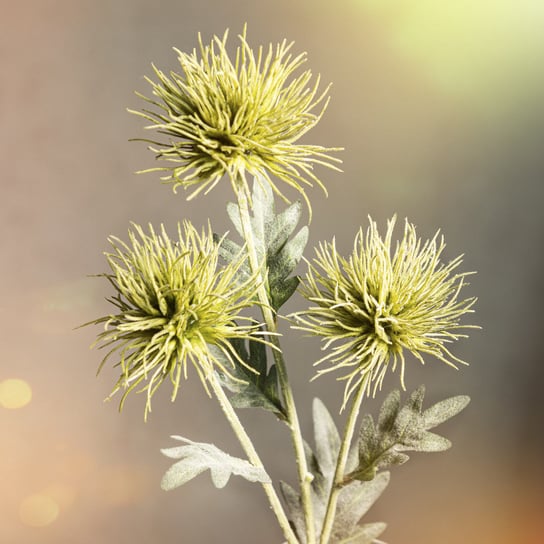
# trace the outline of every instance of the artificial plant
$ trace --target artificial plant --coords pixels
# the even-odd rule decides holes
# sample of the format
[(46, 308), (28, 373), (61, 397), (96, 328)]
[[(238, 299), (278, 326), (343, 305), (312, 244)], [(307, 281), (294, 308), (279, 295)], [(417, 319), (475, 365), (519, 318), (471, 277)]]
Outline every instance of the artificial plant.
[[(212, 445), (174, 436), (181, 444), (161, 451), (176, 461), (163, 476), (162, 488), (175, 489), (208, 469), (217, 488), (225, 486), (232, 474), (262, 485), (287, 543), (376, 543), (386, 524), (359, 522), (390, 481), (388, 468), (408, 461), (407, 451), (439, 452), (448, 448), (451, 442), (430, 430), (461, 411), (470, 400), (465, 396), (453, 397), (423, 409), (424, 387), (420, 387), (402, 402), (399, 390), (387, 394), (376, 422), (369, 415), (359, 418), (362, 400), (381, 391), (385, 375), (398, 369), (403, 390), (408, 352), (423, 362), (423, 355), (431, 355), (453, 367), (466, 363), (450, 352), (449, 344), (465, 335), (461, 318), (472, 310), (475, 299), (461, 295), (468, 273), (458, 272), (461, 256), (445, 264), (441, 259), (445, 243), (441, 234), (423, 242), (407, 219), (400, 240), (394, 243), (395, 216), (382, 235), (373, 219), (357, 233), (351, 254), (339, 255), (334, 240), (320, 243), (313, 257), (304, 261), (307, 271), (301, 278), (295, 274), (308, 241), (308, 226), (298, 228), (304, 205), (287, 201), (286, 189), (294, 189), (302, 196), (311, 219), (311, 202), (306, 190), (315, 185), (326, 188), (315, 172), (317, 166), (339, 171), (339, 149), (298, 143), (320, 121), (328, 102), (328, 87), (321, 91), (319, 79), (302, 68), (306, 54), (295, 55), (287, 42), (251, 49), (244, 29), (233, 57), (227, 51), (227, 33), (205, 45), (199, 35), (199, 48), (188, 54), (177, 50), (181, 71), (166, 74), (154, 66), (154, 78), (147, 78), (153, 94), (142, 111), (132, 111), (150, 123), (145, 128), (155, 135), (146, 140), (156, 155), (163, 181), (190, 191), (188, 199), (204, 196), (219, 183), (231, 184), (235, 201), (226, 205), (235, 235), (215, 235), (211, 227), (198, 231), (188, 220), (180, 223), (174, 236), (161, 227), (132, 225), (127, 242), (111, 236), (111, 249), (106, 255), (110, 271), (104, 274), (113, 287), (113, 312), (92, 322), (103, 326), (96, 345), (107, 350), (100, 367), (112, 360), (121, 373), (112, 393), (121, 392), (121, 407), (131, 391), (145, 393), (145, 418), (150, 414), (152, 396), (165, 381), (171, 382), (173, 401), (180, 387), (195, 373), (208, 393), (215, 396), (248, 458), (235, 458)], [(288, 374), (292, 370), (283, 354), (277, 319), (287, 318), (295, 335), (299, 330), (322, 338), (323, 358), (305, 363), (318, 365), (317, 376), (335, 372), (345, 383), (345, 394), (338, 404), (348, 415), (340, 433), (325, 405), (316, 398), (313, 405), (314, 447), (303, 438)], [(271, 479), (237, 413), (238, 408), (264, 408), (285, 424), (291, 436), (298, 477), (297, 488)], [(282, 314), (282, 307), (297, 291), (307, 300), (307, 308), (289, 315)], [(278, 212), (277, 199), (287, 204)]]

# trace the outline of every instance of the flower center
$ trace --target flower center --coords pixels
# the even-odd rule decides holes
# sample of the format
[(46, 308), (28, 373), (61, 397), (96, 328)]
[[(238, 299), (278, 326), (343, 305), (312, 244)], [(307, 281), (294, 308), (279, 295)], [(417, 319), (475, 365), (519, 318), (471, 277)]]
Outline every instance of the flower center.
[(398, 322), (394, 316), (388, 315), (388, 312), (379, 304), (374, 315), (373, 323), (375, 334), (384, 342), (390, 345), (393, 344), (396, 334), (398, 326)]

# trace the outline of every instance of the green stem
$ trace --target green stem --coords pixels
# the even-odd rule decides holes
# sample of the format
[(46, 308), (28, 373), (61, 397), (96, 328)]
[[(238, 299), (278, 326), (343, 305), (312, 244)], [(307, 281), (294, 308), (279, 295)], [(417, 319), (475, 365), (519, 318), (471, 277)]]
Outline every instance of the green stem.
[(286, 366), (277, 333), (276, 319), (270, 303), (265, 274), (259, 271), (263, 270), (257, 254), (250, 217), (246, 183), (245, 179), (239, 179), (235, 189), (238, 201), (241, 222), (251, 269), (254, 273), (258, 275), (257, 279), (259, 283), (258, 296), (263, 316), (267, 329), (271, 334), (268, 339), (274, 347), (272, 351), (278, 374), (287, 416), (287, 420), (295, 452), (299, 482), (301, 492), (302, 504), (305, 519), (307, 544), (315, 544), (316, 540), (313, 507), (311, 499), (311, 483), (314, 476), (309, 472), (307, 464), (304, 444), (292, 391), (288, 378)]
[[(250, 461), (255, 466), (264, 470), (264, 466), (251, 441), (223, 389), (219, 383), (215, 374), (212, 374), (209, 378), (209, 382), (225, 415)], [(297, 538), (290, 525), (279, 498), (272, 484), (270, 483), (261, 483), (269, 500), (272, 509), (283, 531), (283, 533), (289, 544), (298, 544)]]
[(352, 404), (346, 423), (338, 456), (336, 467), (323, 524), (320, 541), (320, 544), (328, 544), (333, 526), (337, 506), (338, 496), (341, 490), (344, 479), (344, 474), (351, 444), (365, 389), (365, 382), (363, 381), (357, 392)]

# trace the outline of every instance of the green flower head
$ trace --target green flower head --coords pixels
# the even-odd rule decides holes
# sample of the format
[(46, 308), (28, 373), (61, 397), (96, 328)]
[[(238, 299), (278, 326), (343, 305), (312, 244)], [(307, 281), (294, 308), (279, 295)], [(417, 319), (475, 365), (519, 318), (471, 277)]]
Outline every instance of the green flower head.
[(234, 62), (229, 57), (226, 47), (228, 31), (221, 40), (215, 35), (210, 45), (204, 45), (199, 34), (200, 51), (189, 54), (176, 50), (183, 74), (171, 72), (169, 77), (153, 65), (158, 82), (148, 78), (155, 100), (138, 95), (154, 106), (156, 110), (132, 111), (153, 123), (146, 128), (156, 131), (165, 137), (162, 141), (148, 140), (157, 158), (168, 162), (172, 165), (147, 171), (165, 171), (164, 181), (173, 183), (175, 189), (180, 186), (193, 189), (189, 199), (204, 190), (210, 191), (225, 174), (236, 184), (242, 183), (246, 192), (245, 173), (264, 176), (278, 195), (284, 197), (271, 178), (271, 174), (299, 191), (308, 202), (304, 188), (315, 183), (325, 188), (313, 172), (313, 165), (319, 164), (335, 169), (334, 162), (340, 162), (327, 152), (339, 150), (295, 143), (318, 123), (327, 105), (327, 89), (318, 95), (319, 77), (313, 83), (310, 70), (294, 75), (306, 59), (305, 53), (294, 57), (290, 52), (292, 45), (284, 41), (274, 47), (270, 44), (266, 50), (261, 45), (255, 53), (246, 42), (245, 32), (240, 36)]
[(360, 228), (353, 250), (348, 259), (338, 256), (334, 241), (320, 244), (301, 289), (302, 295), (315, 305), (296, 314), (297, 328), (322, 337), (325, 349), (330, 352), (316, 363), (329, 362), (330, 366), (317, 375), (337, 370), (346, 373), (339, 378), (347, 381), (344, 398), (344, 407), (352, 392), (363, 386), (367, 395), (374, 395), (381, 386), (389, 366), (393, 372), (400, 362), (401, 384), (404, 389), (405, 349), (423, 363), (423, 354), (429, 354), (457, 369), (457, 363), (466, 364), (451, 353), (445, 344), (465, 336), (460, 330), (471, 326), (458, 323), (462, 315), (471, 311), (476, 298), (458, 299), (468, 273), (453, 273), (462, 261), (462, 255), (445, 265), (439, 260), (446, 243), (438, 234), (424, 243), (417, 237), (415, 227), (406, 220), (403, 239), (392, 248), (392, 238), (396, 217), (389, 221), (385, 238), (380, 237), (376, 224), (372, 219), (365, 235)]
[[(106, 254), (111, 273), (104, 274), (116, 290), (116, 295), (109, 300), (117, 309), (116, 313), (97, 319), (93, 323), (104, 323), (104, 331), (99, 335), (96, 343), (111, 348), (100, 365), (99, 371), (107, 360), (115, 355), (122, 372), (112, 394), (121, 389), (126, 389), (121, 401), (121, 408), (128, 393), (143, 383), (142, 391), (147, 391), (146, 416), (151, 407), (151, 397), (165, 379), (169, 378), (173, 385), (172, 401), (176, 398), (182, 376), (186, 378), (189, 363), (194, 367), (207, 391), (206, 380), (215, 367), (230, 375), (223, 362), (242, 363), (228, 340), (235, 338), (251, 338), (256, 331), (257, 325), (249, 318), (240, 316), (240, 311), (252, 305), (258, 283), (251, 277), (244, 283), (239, 282), (238, 270), (240, 263), (233, 262), (218, 270), (219, 249), (210, 229), (199, 234), (190, 223), (184, 221), (183, 228), (178, 223), (178, 238), (171, 241), (162, 225), (158, 234), (150, 224), (148, 234), (139, 225), (133, 225), (128, 244), (114, 237), (109, 239), (114, 251)], [(218, 350), (225, 356), (218, 358)], [(245, 326), (236, 323), (245, 320)]]

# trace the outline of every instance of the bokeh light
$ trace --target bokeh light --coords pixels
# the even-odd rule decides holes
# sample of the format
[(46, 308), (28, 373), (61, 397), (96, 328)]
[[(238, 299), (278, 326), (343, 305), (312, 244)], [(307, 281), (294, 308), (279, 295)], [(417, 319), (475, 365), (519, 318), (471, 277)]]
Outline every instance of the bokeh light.
[(435, 84), (445, 91), (467, 98), (481, 106), (484, 101), (488, 103), (504, 99), (505, 91), (510, 96), (525, 86), (526, 78), (538, 76), (533, 67), (544, 58), (544, 33), (542, 29), (542, 18), (544, 14), (544, 3), (539, 0), (520, 0), (516, 2), (509, 0), (458, 0), (454, 2), (438, 2), (434, 0), (355, 0), (363, 12), (379, 21), (384, 26), (389, 41), (399, 55), (416, 63), (415, 68), (424, 71)]
[(21, 502), (19, 512), (20, 518), (23, 524), (33, 527), (44, 527), (54, 522), (58, 517), (60, 510), (58, 503), (53, 498), (46, 494), (35, 494), (27, 497)]
[(0, 382), (0, 405), (7, 409), (17, 409), (22, 408), (30, 403), (32, 398), (32, 390), (29, 384), (25, 380), (12, 378)]

